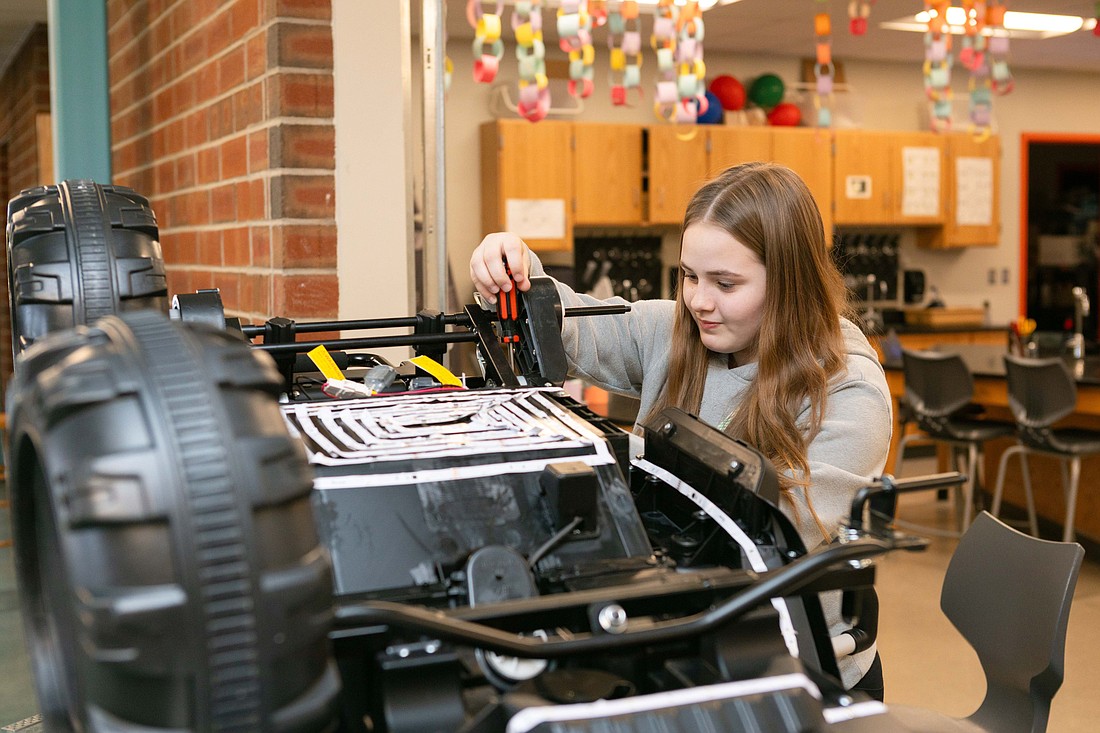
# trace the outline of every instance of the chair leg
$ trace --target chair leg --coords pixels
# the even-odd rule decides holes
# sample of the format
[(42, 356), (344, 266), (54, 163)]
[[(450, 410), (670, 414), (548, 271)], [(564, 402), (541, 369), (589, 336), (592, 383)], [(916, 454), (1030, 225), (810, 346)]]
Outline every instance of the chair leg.
[(1070, 461), (1070, 480), (1067, 489), (1066, 497), (1067, 507), (1065, 523), (1063, 535), (1063, 542), (1069, 542), (1073, 541), (1074, 531), (1074, 525), (1076, 504), (1080, 474), (1080, 466), (1081, 462), (1079, 456), (1074, 456)]
[(1004, 479), (1008, 461), (1011, 456), (1023, 450), (1023, 446), (1019, 445), (1015, 445), (1005, 450), (1002, 454), (999, 463), (996, 482), (991, 504), (991, 514), (995, 517), (999, 517), (1000, 510), (1003, 492)]
[(1039, 532), (1037, 522), (1037, 518), (1034, 500), (1031, 483), (1028, 459), (1028, 450), (1024, 447), (1021, 453), (1021, 464), (1023, 483), (1027, 505), (1030, 529), (1032, 536), (1039, 537)]
[(923, 438), (921, 434), (911, 434), (907, 435), (903, 433), (903, 435), (898, 444), (894, 460), (893, 472), (895, 476), (900, 475), (900, 471), (904, 458), (905, 448), (911, 440)]
[(977, 476), (979, 451), (976, 443), (971, 443), (968, 447), (968, 480), (966, 485), (965, 498), (962, 509), (962, 520), (959, 526), (959, 532), (962, 533), (969, 527), (973, 511), (973, 505), (976, 489), (978, 482)]
[(1027, 505), (1030, 532), (1032, 536), (1039, 537), (1034, 500), (1031, 485), (1029, 467), (1027, 457), (1029, 449), (1020, 443), (1007, 449), (1003, 452), (999, 463), (996, 483), (991, 504), (991, 514), (995, 517), (999, 517), (1003, 495), (1003, 490), (1008, 461), (1012, 455), (1019, 454), (1021, 466), (1022, 479)]

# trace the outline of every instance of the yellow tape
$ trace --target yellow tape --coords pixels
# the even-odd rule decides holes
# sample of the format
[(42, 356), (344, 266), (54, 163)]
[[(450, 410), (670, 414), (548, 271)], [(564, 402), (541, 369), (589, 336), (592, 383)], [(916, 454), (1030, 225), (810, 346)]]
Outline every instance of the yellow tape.
[(442, 384), (448, 386), (463, 386), (462, 382), (447, 369), (444, 366), (427, 356), (422, 355), (411, 359), (408, 361), (426, 372), (436, 379)]
[(308, 352), (309, 357), (327, 379), (344, 380), (344, 375), (338, 367), (325, 347), (321, 345)]

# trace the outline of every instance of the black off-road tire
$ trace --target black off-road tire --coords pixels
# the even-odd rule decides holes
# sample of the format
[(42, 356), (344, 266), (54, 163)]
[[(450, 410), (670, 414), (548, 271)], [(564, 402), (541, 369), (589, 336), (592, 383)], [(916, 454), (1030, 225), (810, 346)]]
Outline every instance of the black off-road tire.
[(165, 315), (149, 311), (102, 318), (96, 325), (53, 334), (27, 350), (9, 393), (9, 465), (17, 572), (40, 706), (48, 730), (121, 731), (315, 731), (332, 729), (340, 686), (327, 635), (333, 612), (330, 558), (319, 544), (309, 500), (313, 480), (301, 445), (289, 436), (277, 406), (281, 378), (269, 358), (221, 331), (172, 323)]
[(48, 333), (95, 322), (99, 317), (125, 312), (150, 309), (165, 313), (168, 309), (167, 284), (156, 219), (147, 199), (126, 187), (99, 184), (89, 180), (67, 180), (59, 184), (24, 190), (9, 202), (7, 216), (8, 270), (14, 356)]

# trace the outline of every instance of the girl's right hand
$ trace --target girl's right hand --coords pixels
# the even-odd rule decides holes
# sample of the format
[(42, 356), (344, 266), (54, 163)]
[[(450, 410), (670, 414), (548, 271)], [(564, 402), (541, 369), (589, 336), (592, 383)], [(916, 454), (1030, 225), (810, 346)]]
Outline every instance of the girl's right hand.
[[(498, 292), (511, 290), (513, 279), (519, 291), (527, 291), (530, 287), (529, 273), (530, 267), (529, 249), (519, 237), (510, 233), (504, 232), (487, 235), (473, 252), (470, 262), (470, 275), (475, 288), (489, 303), (496, 303)], [(511, 279), (505, 267), (505, 260), (511, 272)]]

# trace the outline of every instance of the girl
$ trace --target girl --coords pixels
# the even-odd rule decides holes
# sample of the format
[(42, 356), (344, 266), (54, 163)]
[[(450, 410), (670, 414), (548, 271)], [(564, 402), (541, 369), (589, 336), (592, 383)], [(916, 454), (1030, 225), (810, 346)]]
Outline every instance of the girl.
[[(773, 164), (751, 163), (732, 167), (697, 191), (688, 206), (682, 227), (677, 300), (634, 302), (631, 312), (622, 316), (564, 320), (563, 339), (573, 375), (607, 389), (640, 397), (639, 425), (669, 406), (679, 407), (763, 452), (779, 470), (785, 510), (809, 549), (833, 539), (856, 491), (884, 469), (892, 429), (891, 400), (882, 367), (862, 331), (846, 318), (846, 288), (830, 257), (817, 204), (802, 180), (789, 169)], [(502, 233), (488, 235), (471, 256), (471, 275), (475, 288), (491, 302), (510, 285), (505, 259), (520, 291), (530, 288), (528, 276), (543, 274), (541, 263), (517, 236)], [(858, 687), (882, 699), (881, 673), (874, 647), (838, 660), (845, 687)], [(839, 591), (821, 596), (832, 637), (847, 631), (839, 610)], [(600, 302), (557, 284), (565, 307)]]

